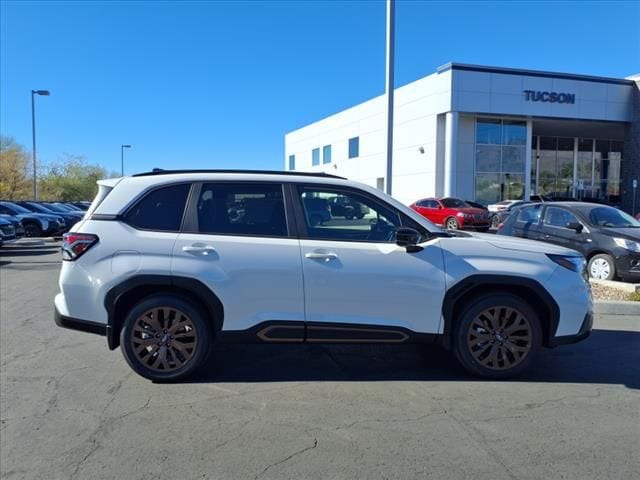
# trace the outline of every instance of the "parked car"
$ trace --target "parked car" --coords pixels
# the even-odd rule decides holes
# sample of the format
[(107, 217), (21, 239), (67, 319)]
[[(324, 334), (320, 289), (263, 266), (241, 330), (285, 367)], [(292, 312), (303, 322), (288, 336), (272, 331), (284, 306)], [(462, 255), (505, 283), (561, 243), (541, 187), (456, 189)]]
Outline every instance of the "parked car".
[(347, 219), (352, 219), (354, 218), (361, 219), (370, 212), (369, 208), (365, 205), (350, 198), (344, 195), (337, 195), (329, 199), (329, 204), (332, 217), (344, 217)]
[(440, 225), (450, 230), (463, 229), (477, 229), (483, 231), (487, 231), (490, 226), (490, 217), (487, 211), (482, 209), (472, 207), (462, 200), (457, 198), (426, 198), (413, 203), (410, 207), (435, 224)]
[(506, 220), (497, 233), (501, 235), (507, 235), (542, 241), (573, 249), (584, 255), (588, 261), (588, 273), (592, 278), (609, 280), (619, 277), (630, 280), (640, 281), (640, 222), (622, 211), (612, 207), (582, 202), (554, 202), (547, 204), (537, 204), (518, 207)]
[(84, 212), (81, 212), (56, 202), (40, 202), (40, 206), (41, 205), (57, 214), (61, 214), (72, 215), (79, 220), (84, 217)]
[(25, 236), (25, 230), (23, 225), (20, 219), (14, 216), (5, 214), (0, 214), (0, 218), (9, 221), (13, 226), (15, 230), (16, 239), (19, 239)]
[(57, 211), (37, 202), (25, 201), (16, 202), (16, 203), (28, 210), (34, 213), (39, 213), (57, 216), (63, 220), (64, 227), (62, 229), (62, 233), (70, 230), (70, 228), (82, 218), (77, 215), (66, 212)]
[(496, 229), (502, 224), (511, 213), (514, 209), (522, 205), (528, 204), (533, 202), (529, 202), (521, 200), (511, 201), (507, 208), (496, 212), (491, 215), (491, 228)]
[(16, 240), (16, 234), (15, 229), (12, 223), (8, 220), (4, 218), (0, 218), (0, 246), (17, 241)]
[[(588, 337), (592, 327), (592, 303), (583, 256), (571, 250), (539, 242), (442, 230), (413, 210), (375, 188), (330, 175), (293, 172), (207, 172), (163, 171), (100, 181), (91, 215), (63, 237), (60, 292), (55, 298), (55, 320), (59, 326), (105, 335), (110, 349), (120, 346), (126, 361), (136, 373), (156, 381), (173, 381), (191, 374), (220, 342), (333, 342), (380, 343), (437, 342), (453, 352), (464, 367), (475, 374), (497, 379), (519, 374), (531, 365), (539, 348), (573, 343)], [(317, 226), (309, 211), (326, 210), (317, 199), (332, 195), (344, 195), (369, 207), (372, 222), (344, 221)], [(228, 204), (246, 199), (242, 220), (231, 222)]]
[(45, 237), (59, 235), (65, 231), (66, 225), (64, 219), (58, 215), (43, 213), (35, 213), (19, 205), (12, 202), (0, 201), (0, 213), (11, 215), (19, 219), (22, 223), (25, 229), (25, 235), (28, 237)]
[(463, 201), (469, 205), (469, 206), (480, 209), (486, 211), (488, 211), (488, 208), (484, 205), (480, 203), (472, 201), (466, 200)]
[(551, 201), (551, 199), (543, 195), (533, 194), (531, 195), (530, 196), (530, 201), (533, 202), (538, 203), (542, 203)]
[(491, 204), (488, 205), (488, 210), (491, 212), (495, 212), (504, 211), (508, 209), (509, 207), (515, 203), (521, 202), (524, 200), (513, 199), (515, 200), (506, 200)]

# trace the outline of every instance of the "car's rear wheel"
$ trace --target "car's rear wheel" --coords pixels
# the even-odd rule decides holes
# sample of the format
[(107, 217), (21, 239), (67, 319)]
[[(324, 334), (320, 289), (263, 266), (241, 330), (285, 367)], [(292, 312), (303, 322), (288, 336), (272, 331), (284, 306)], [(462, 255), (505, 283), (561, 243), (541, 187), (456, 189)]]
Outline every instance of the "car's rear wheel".
[(127, 316), (121, 333), (120, 344), (126, 361), (135, 372), (144, 377), (154, 381), (174, 381), (182, 379), (193, 373), (206, 358), (211, 340), (210, 328), (199, 309), (182, 297), (170, 295), (161, 294), (147, 297), (132, 308)]
[(603, 280), (612, 280), (615, 276), (616, 272), (614, 259), (609, 254), (598, 254), (590, 259), (588, 265), (588, 271), (591, 278)]
[(460, 228), (458, 220), (454, 217), (449, 217), (445, 222), (445, 228), (452, 230), (456, 230)]
[(528, 368), (541, 344), (542, 336), (539, 319), (532, 307), (519, 297), (507, 293), (493, 295), (473, 301), (463, 312), (456, 325), (455, 334), (455, 354), (462, 365), (469, 371), (477, 375), (488, 378), (507, 378), (517, 375)]
[(30, 237), (42, 237), (43, 232), (39, 225), (38, 224), (29, 222), (29, 223), (24, 224), (25, 234), (25, 236)]

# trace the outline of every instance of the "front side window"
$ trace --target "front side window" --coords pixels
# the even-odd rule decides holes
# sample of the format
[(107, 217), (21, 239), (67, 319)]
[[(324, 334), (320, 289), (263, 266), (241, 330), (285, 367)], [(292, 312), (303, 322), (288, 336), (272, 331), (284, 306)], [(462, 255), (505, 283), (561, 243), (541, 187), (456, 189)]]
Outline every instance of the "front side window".
[(312, 165), (315, 166), (320, 164), (320, 149), (318, 148), (316, 148), (312, 150)]
[(148, 193), (131, 208), (127, 212), (124, 217), (126, 223), (136, 228), (147, 230), (176, 232), (180, 230), (183, 215), (187, 197), (192, 184), (179, 184), (158, 188)]
[(276, 236), (280, 237), (288, 235), (282, 188), (279, 184), (208, 183), (203, 185), (197, 203), (198, 232), (206, 234), (265, 236)]
[(443, 205), (447, 208), (467, 208), (470, 206), (461, 200), (456, 198), (444, 198), (440, 200)]
[(577, 223), (578, 221), (576, 217), (571, 213), (567, 210), (555, 207), (547, 207), (544, 217), (543, 223), (547, 226), (551, 226), (561, 228), (567, 228), (568, 223)]
[(353, 137), (355, 138), (350, 138), (348, 142), (348, 158), (355, 158), (359, 157), (359, 137)]
[(374, 242), (394, 243), (395, 239), (395, 229), (401, 225), (400, 215), (390, 208), (380, 204), (369, 198), (356, 192), (349, 192), (333, 190), (328, 188), (299, 187), (299, 194), (303, 209), (307, 231), (309, 238), (323, 240)]
[(331, 145), (327, 145), (323, 147), (323, 164), (327, 164), (331, 163)]

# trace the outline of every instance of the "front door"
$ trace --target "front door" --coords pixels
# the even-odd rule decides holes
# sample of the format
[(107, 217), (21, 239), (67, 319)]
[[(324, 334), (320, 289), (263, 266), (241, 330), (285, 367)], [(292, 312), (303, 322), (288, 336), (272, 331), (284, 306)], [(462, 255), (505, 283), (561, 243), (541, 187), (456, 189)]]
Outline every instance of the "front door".
[[(303, 228), (301, 246), (307, 327), (307, 341), (405, 341), (408, 331), (426, 333), (438, 333), (444, 289), (443, 256), (436, 240), (425, 243), (422, 252), (410, 253), (395, 244), (395, 229), (407, 222), (406, 217), (392, 207), (382, 203), (379, 199), (355, 190), (321, 186), (298, 186), (296, 196), (301, 207)], [(362, 204), (366, 213), (362, 219), (336, 217), (315, 225), (310, 221), (311, 213), (306, 210), (307, 198), (324, 198), (329, 201), (338, 194), (348, 196), (350, 204)]]
[[(571, 212), (563, 208), (555, 206), (546, 206), (543, 217), (540, 241), (541, 240), (578, 251), (584, 254), (590, 241), (588, 231), (584, 224)], [(574, 223), (583, 225), (583, 230), (579, 232), (567, 226)]]
[(272, 183), (212, 182), (198, 185), (193, 192), (184, 226), (174, 245), (171, 271), (174, 276), (182, 275), (199, 279), (217, 295), (224, 307), (224, 319), (223, 330), (243, 331), (270, 321), (281, 326), (276, 330), (267, 324), (257, 335), (264, 340), (304, 341), (304, 302), (299, 241), (290, 235), (286, 218), (282, 184)]

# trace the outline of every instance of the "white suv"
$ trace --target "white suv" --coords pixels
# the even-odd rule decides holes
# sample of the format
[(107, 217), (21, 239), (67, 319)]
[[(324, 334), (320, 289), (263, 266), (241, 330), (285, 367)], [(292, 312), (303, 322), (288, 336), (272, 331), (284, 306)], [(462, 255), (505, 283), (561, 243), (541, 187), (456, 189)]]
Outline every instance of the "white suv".
[[(583, 257), (574, 251), (543, 243), (491, 235), (443, 231), (406, 206), (372, 187), (324, 174), (235, 171), (156, 171), (99, 182), (99, 192), (83, 221), (64, 237), (60, 290), (55, 299), (55, 320), (59, 326), (106, 335), (110, 350), (120, 345), (127, 363), (139, 374), (155, 381), (173, 381), (191, 374), (204, 360), (217, 341), (377, 343), (436, 342), (453, 351), (461, 364), (475, 374), (498, 379), (518, 374), (531, 364), (537, 349), (580, 341), (589, 335), (592, 325), (592, 303)], [(347, 197), (350, 204), (362, 204), (363, 218), (331, 216), (332, 198)]]

